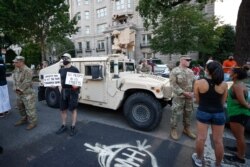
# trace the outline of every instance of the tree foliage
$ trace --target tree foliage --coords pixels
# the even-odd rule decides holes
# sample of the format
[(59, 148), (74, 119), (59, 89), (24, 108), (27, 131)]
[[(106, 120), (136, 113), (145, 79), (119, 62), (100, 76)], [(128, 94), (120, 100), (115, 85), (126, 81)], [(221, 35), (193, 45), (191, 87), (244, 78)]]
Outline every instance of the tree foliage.
[(201, 10), (203, 6), (205, 1), (200, 0), (199, 3), (194, 4), (189, 2), (188, 0), (140, 0), (137, 9), (144, 20), (144, 24), (146, 28), (152, 28), (153, 30), (154, 37), (151, 41), (151, 47), (154, 51), (159, 52), (166, 54), (170, 54), (177, 53), (185, 54), (190, 51), (196, 51), (209, 54), (213, 53), (216, 46), (218, 42), (218, 35), (214, 28), (217, 23), (217, 19), (213, 18), (209, 18), (204, 15)]
[(197, 6), (183, 4), (176, 7), (170, 11), (167, 17), (162, 17), (160, 21), (153, 31), (155, 37), (151, 41), (151, 48), (155, 51), (160, 52), (165, 54), (169, 54), (178, 53), (185, 54), (190, 51), (198, 51), (204, 53), (210, 54), (214, 52), (215, 47), (218, 43), (219, 37), (214, 28), (217, 24), (217, 20), (213, 18), (205, 18), (204, 15)]
[[(250, 61), (249, 59), (250, 51), (250, 11), (250, 1), (248, 0), (242, 0), (238, 13), (236, 28), (236, 40), (235, 47), (231, 47), (236, 49), (235, 50), (235, 56), (234, 56), (239, 65), (242, 65), (246, 63), (246, 61)], [(144, 23), (146, 27), (147, 28), (151, 26), (154, 28), (158, 27), (160, 22), (162, 18), (168, 17), (172, 10), (173, 9), (181, 4), (186, 3), (192, 1), (190, 0), (140, 0), (137, 9), (142, 17), (144, 21)], [(195, 2), (201, 3), (200, 8), (201, 9), (202, 9), (204, 4), (208, 2), (213, 2), (216, 0), (196, 0)]]
[(215, 0), (195, 0), (197, 1), (189, 0), (139, 0), (139, 4), (137, 7), (137, 11), (141, 14), (139, 15), (143, 18), (145, 27), (147, 28), (150, 26), (158, 26), (159, 21), (158, 19), (163, 17), (167, 17), (171, 11), (173, 9), (177, 6), (181, 4), (187, 3), (192, 1), (195, 2), (199, 3), (202, 10), (202, 6), (208, 2), (212, 2)]
[(235, 31), (233, 26), (229, 25), (222, 25), (224, 26), (217, 27), (216, 30), (220, 36), (218, 45), (216, 46), (216, 50), (213, 54), (214, 59), (215, 59), (221, 62), (226, 59), (227, 59), (229, 55), (233, 54), (235, 51)]
[(32, 43), (38, 44), (39, 48), (40, 46), (42, 60), (45, 60), (45, 51), (47, 47), (46, 45), (47, 41), (52, 40), (59, 40), (65, 37), (75, 33), (78, 29), (75, 25), (77, 24), (76, 17), (70, 20), (68, 12), (69, 7), (64, 0), (7, 0), (0, 0), (0, 23), (5, 23), (0, 26), (6, 35), (7, 34), (15, 39), (19, 44)]

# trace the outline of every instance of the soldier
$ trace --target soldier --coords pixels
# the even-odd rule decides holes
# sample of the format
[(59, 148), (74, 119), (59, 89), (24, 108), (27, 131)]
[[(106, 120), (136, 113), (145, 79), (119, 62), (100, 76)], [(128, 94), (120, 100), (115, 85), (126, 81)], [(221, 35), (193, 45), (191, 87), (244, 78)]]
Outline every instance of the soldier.
[(79, 73), (79, 71), (76, 67), (71, 65), (71, 55), (67, 53), (65, 53), (62, 57), (64, 68), (61, 68), (59, 71), (61, 78), (61, 85), (62, 85), (61, 89), (60, 108), (61, 112), (62, 124), (61, 126), (56, 133), (56, 134), (60, 134), (64, 133), (67, 129), (66, 123), (67, 117), (67, 110), (69, 110), (72, 114), (72, 122), (70, 130), (70, 136), (74, 136), (76, 134), (76, 130), (75, 126), (77, 118), (77, 111), (79, 92), (79, 88), (78, 86), (70, 85), (66, 84), (66, 80), (67, 72)]
[(26, 66), (24, 62), (25, 58), (21, 56), (16, 56), (16, 57), (13, 61), (15, 65), (16, 68), (13, 74), (13, 82), (14, 80), (13, 89), (17, 95), (17, 104), (19, 112), (21, 116), (21, 119), (15, 123), (15, 126), (17, 126), (28, 123), (30, 124), (26, 127), (26, 130), (30, 130), (36, 127), (37, 125), (37, 116), (35, 104), (35, 93), (33, 88), (32, 87), (32, 70)]
[(152, 72), (152, 69), (150, 65), (149, 66), (146, 59), (143, 59), (140, 65), (138, 70), (140, 74), (141, 73), (148, 73), (148, 74)]
[(178, 67), (176, 67), (171, 71), (170, 76), (170, 84), (172, 85), (174, 93), (172, 108), (171, 123), (171, 130), (170, 134), (171, 136), (174, 140), (178, 140), (179, 138), (177, 131), (177, 126), (179, 118), (182, 113), (183, 117), (183, 122), (184, 128), (183, 133), (190, 137), (190, 138), (195, 139), (196, 135), (191, 132), (190, 128), (191, 116), (193, 109), (193, 89), (194, 75), (192, 70), (188, 68), (192, 59), (188, 56), (182, 56), (180, 59), (180, 63)]

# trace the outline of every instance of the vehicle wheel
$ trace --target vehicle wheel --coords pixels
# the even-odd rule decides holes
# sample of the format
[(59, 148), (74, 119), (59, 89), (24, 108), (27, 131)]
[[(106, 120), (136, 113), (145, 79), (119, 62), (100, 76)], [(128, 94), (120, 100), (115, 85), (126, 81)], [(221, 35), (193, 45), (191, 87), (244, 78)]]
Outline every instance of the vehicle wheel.
[(160, 102), (152, 96), (146, 93), (140, 92), (142, 93), (136, 93), (129, 96), (125, 103), (123, 108), (124, 114), (129, 123), (133, 128), (141, 130), (148, 131), (152, 130), (157, 127), (161, 120), (162, 116), (162, 110)]
[(58, 89), (59, 88), (46, 88), (45, 95), (45, 99), (47, 103), (48, 106), (55, 108), (59, 108), (60, 102), (60, 93)]

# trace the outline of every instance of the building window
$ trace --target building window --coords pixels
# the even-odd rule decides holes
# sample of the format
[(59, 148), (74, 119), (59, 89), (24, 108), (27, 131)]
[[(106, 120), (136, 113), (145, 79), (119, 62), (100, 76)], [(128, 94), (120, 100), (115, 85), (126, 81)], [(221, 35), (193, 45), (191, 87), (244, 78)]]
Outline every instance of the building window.
[(142, 37), (142, 44), (147, 45), (149, 45), (151, 38), (152, 40), (151, 34), (143, 34)]
[(97, 18), (101, 18), (106, 16), (107, 14), (107, 8), (105, 7), (106, 8), (97, 9)]
[(85, 34), (90, 34), (90, 26), (85, 26)]
[(117, 0), (115, 3), (116, 10), (120, 10), (125, 8), (125, 2), (124, 1), (126, 0)]
[(105, 41), (104, 40), (100, 40), (98, 41), (97, 42), (97, 49), (102, 51), (105, 50)]
[(97, 26), (97, 34), (99, 34), (103, 32), (107, 26), (107, 24), (100, 24), (98, 25)]
[(77, 6), (80, 6), (81, 4), (81, 0), (76, 0), (77, 2)]
[(82, 42), (78, 42), (78, 50), (82, 51)]
[(130, 10), (131, 6), (131, 0), (127, 0), (127, 8), (129, 8)]
[(90, 17), (90, 12), (89, 11), (85, 11), (85, 18), (87, 21)]
[(89, 0), (84, 0), (84, 4), (89, 4)]
[(91, 50), (90, 47), (90, 41), (86, 41), (85, 45), (86, 43), (86, 49), (84, 50), (89, 51)]
[(81, 20), (81, 12), (78, 12), (77, 15), (77, 19), (78, 21)]
[(82, 27), (79, 27), (78, 32), (79, 33), (83, 32), (82, 31)]
[(103, 1), (104, 0), (97, 0), (97, 3), (99, 3)]
[(78, 53), (82, 53), (82, 42), (78, 42), (77, 45), (78, 43), (78, 47), (76, 51)]
[(149, 59), (153, 57), (153, 54), (151, 53), (142, 53), (144, 58), (147, 59)]

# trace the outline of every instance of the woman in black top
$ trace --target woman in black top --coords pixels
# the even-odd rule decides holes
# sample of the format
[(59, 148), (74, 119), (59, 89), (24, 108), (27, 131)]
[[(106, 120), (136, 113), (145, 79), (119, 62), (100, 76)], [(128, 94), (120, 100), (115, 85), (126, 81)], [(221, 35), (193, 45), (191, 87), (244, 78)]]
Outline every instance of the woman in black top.
[(215, 61), (208, 63), (205, 71), (207, 75), (204, 79), (197, 80), (194, 85), (194, 94), (197, 104), (198, 102), (197, 116), (196, 114), (197, 122), (197, 128), (196, 149), (196, 153), (193, 154), (192, 157), (194, 161), (197, 166), (202, 166), (203, 164), (202, 159), (203, 161), (204, 147), (207, 136), (208, 129), (209, 125), (211, 125), (213, 140), (215, 148), (215, 155), (216, 159), (215, 166), (220, 166), (224, 155), (223, 138), (222, 139), (224, 128), (225, 120), (225, 114), (223, 108), (223, 106), (226, 100), (227, 94), (227, 83), (223, 82), (224, 78), (224, 73), (221, 64)]

